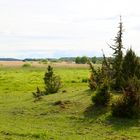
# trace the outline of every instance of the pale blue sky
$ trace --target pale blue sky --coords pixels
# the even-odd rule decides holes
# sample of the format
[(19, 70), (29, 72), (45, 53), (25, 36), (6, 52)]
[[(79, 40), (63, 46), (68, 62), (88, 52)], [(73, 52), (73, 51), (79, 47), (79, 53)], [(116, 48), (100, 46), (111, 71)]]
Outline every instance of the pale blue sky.
[(119, 16), (121, 13), (123, 20), (125, 30), (124, 35), (124, 47), (128, 49), (131, 45), (138, 55), (140, 55), (140, 17), (139, 0), (76, 0), (0, 0), (0, 57), (28, 58), (30, 57), (35, 58), (42, 57), (42, 58), (46, 57), (80, 56), (84, 55), (91, 56), (101, 56), (102, 54), (101, 49), (104, 49), (104, 52), (108, 55), (112, 54), (107, 44), (108, 43), (112, 44), (114, 38), (116, 34), (119, 20)]

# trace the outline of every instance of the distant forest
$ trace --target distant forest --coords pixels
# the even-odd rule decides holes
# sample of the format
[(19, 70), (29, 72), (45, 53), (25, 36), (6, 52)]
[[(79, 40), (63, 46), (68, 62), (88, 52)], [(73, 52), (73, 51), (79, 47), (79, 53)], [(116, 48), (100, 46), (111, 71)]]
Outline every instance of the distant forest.
[[(54, 58), (38, 58), (40, 59), (36, 58), (28, 58), (22, 59), (8, 58), (0, 58), (0, 61), (38, 61), (47, 60), (53, 62), (63, 62), (61, 61), (70, 62), (75, 62), (76, 60), (76, 58), (80, 58), (85, 57), (87, 56), (81, 56), (83, 57), (68, 57)], [(102, 63), (103, 57), (95, 57), (96, 59), (96, 63)], [(91, 60), (92, 58), (93, 57), (88, 57), (86, 58)]]

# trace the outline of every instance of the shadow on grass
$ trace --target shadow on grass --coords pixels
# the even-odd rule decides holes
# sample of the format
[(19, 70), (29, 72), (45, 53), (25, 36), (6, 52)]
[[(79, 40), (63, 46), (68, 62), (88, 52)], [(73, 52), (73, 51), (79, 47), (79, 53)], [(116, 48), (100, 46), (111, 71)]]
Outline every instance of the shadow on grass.
[(72, 123), (73, 121), (75, 125), (75, 123), (80, 123), (81, 125), (81, 123), (85, 126), (91, 126), (95, 123), (101, 123), (101, 119), (103, 115), (104, 117), (104, 113), (105, 115), (107, 110), (106, 108), (98, 107), (95, 106), (91, 104), (91, 105), (87, 107), (83, 113), (82, 113), (83, 115), (74, 114), (70, 116), (69, 115), (69, 119), (70, 119)]
[(94, 94), (95, 91), (94, 91), (90, 89), (86, 89), (85, 92), (87, 95), (92, 96), (90, 95)]
[(124, 130), (128, 130), (130, 128), (135, 127), (139, 128), (140, 126), (140, 119), (136, 118), (131, 119), (125, 118), (116, 118), (112, 116), (109, 108), (105, 107), (97, 106), (99, 107), (93, 106), (95, 105), (90, 105), (89, 108), (88, 106), (84, 112), (84, 114), (85, 120), (89, 120), (91, 122), (100, 123), (106, 126), (112, 127), (112, 129), (114, 129), (116, 131)]
[(107, 116), (105, 122), (106, 120), (106, 124), (111, 126), (114, 130), (119, 130), (117, 131), (122, 130), (126, 130), (132, 127), (139, 127), (140, 125), (140, 120), (137, 118), (130, 118), (132, 119), (124, 118), (118, 118), (112, 116), (112, 115), (108, 115), (110, 116)]
[[(88, 89), (86, 90), (79, 90), (81, 89), (77, 90), (73, 91), (75, 90), (71, 91), (77, 93), (73, 95), (69, 95), (69, 99), (70, 97), (71, 99), (77, 97), (78, 97), (78, 100), (82, 100), (80, 99), (85, 98), (88, 96), (91, 96), (94, 92), (93, 91)], [(82, 98), (79, 98), (80, 97)]]
[(84, 112), (84, 117), (87, 118), (91, 118), (95, 119), (102, 115), (106, 114), (108, 110), (106, 107), (99, 106), (95, 106), (92, 104), (89, 106), (88, 106)]

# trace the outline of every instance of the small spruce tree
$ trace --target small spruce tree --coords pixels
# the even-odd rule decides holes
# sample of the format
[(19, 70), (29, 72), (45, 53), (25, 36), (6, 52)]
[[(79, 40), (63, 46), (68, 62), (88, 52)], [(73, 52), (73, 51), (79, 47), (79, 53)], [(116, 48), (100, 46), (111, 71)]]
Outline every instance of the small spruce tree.
[(44, 80), (45, 86), (45, 94), (48, 94), (57, 93), (61, 86), (61, 81), (60, 77), (54, 74), (53, 69), (51, 66), (48, 66), (47, 71), (45, 74)]
[(108, 106), (110, 102), (111, 96), (111, 95), (109, 91), (109, 86), (108, 81), (106, 78), (103, 83), (100, 85), (95, 93), (92, 97), (93, 104), (94, 102), (96, 106)]
[(44, 94), (44, 92), (42, 92), (39, 88), (38, 86), (35, 93), (34, 91), (33, 94), (32, 92), (34, 99), (35, 97), (35, 101), (37, 101), (41, 99)]
[(140, 65), (139, 58), (136, 56), (135, 51), (134, 53), (132, 49), (131, 49), (127, 50), (127, 51), (122, 64), (122, 70), (123, 76), (122, 74), (124, 81), (124, 82), (131, 78), (135, 76), (139, 79), (140, 79)]

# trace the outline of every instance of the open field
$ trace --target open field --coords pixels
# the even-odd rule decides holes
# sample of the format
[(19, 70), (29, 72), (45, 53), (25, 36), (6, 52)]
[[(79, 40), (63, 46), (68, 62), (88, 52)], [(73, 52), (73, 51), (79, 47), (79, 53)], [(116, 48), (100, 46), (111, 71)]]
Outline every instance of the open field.
[[(3, 67), (21, 67), (25, 64), (29, 64), (33, 67), (46, 67), (47, 64), (45, 64), (35, 61), (26, 62), (20, 61), (0, 61), (0, 66)], [(89, 66), (86, 64), (78, 64), (78, 65), (74, 63), (68, 62), (62, 62), (56, 63), (52, 62), (48, 62), (48, 64), (52, 65), (54, 67), (70, 67), (81, 68), (85, 67), (83, 68), (87, 68)]]
[(60, 75), (63, 83), (63, 86), (60, 91), (56, 94), (49, 95), (47, 96), (43, 96), (42, 100), (34, 102), (32, 94), (36, 89), (37, 86), (43, 90), (44, 86), (43, 79), (46, 68), (45, 67), (29, 67), (25, 68), (21, 67), (23, 64), (23, 62), (14, 64), (1, 62), (0, 63), (4, 64), (0, 67), (0, 139), (3, 140), (140, 140), (140, 120), (117, 119), (111, 117), (110, 113), (107, 109), (99, 108), (95, 108), (92, 104), (91, 99), (91, 95), (95, 93), (89, 90), (88, 84), (82, 81), (89, 76), (89, 69), (87, 66), (77, 65), (60, 65), (55, 67), (54, 69), (57, 74)]

